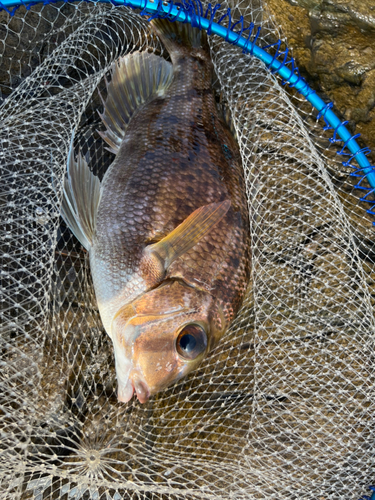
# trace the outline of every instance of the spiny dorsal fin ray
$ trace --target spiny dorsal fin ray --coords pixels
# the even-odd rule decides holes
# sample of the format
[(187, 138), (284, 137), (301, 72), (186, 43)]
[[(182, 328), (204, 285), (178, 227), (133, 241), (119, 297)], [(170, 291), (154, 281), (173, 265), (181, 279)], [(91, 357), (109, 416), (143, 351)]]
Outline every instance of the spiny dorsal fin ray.
[(106, 128), (106, 132), (98, 132), (107, 143), (111, 152), (117, 154), (124, 137), (127, 126), (131, 118), (139, 107), (156, 95), (162, 95), (171, 82), (173, 74), (173, 68), (170, 63), (152, 53), (144, 52), (136, 52), (119, 59), (113, 65), (111, 71), (112, 78), (110, 83), (106, 82), (107, 90), (107, 98), (105, 102), (101, 96), (105, 111), (100, 115)]
[(73, 141), (72, 139), (67, 166), (67, 176), (64, 181), (64, 187), (63, 198), (61, 208), (61, 215), (68, 226), (84, 247), (88, 250), (92, 243), (92, 239), (95, 228), (97, 211), (100, 199), (100, 180), (90, 171), (87, 160), (79, 153), (76, 161), (74, 155)]

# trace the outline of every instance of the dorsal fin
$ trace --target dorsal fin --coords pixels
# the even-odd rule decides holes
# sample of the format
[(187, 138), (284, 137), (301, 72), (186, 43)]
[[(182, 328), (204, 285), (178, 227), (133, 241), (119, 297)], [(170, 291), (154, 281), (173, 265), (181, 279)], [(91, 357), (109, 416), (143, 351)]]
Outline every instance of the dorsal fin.
[(112, 78), (110, 83), (106, 82), (107, 90), (107, 97), (106, 101), (101, 97), (104, 107), (104, 112), (100, 116), (106, 128), (106, 132), (98, 132), (107, 143), (111, 152), (117, 154), (125, 134), (128, 123), (135, 112), (139, 107), (156, 95), (163, 95), (172, 80), (173, 72), (172, 64), (152, 53), (144, 52), (136, 52), (119, 59), (113, 65), (111, 71)]

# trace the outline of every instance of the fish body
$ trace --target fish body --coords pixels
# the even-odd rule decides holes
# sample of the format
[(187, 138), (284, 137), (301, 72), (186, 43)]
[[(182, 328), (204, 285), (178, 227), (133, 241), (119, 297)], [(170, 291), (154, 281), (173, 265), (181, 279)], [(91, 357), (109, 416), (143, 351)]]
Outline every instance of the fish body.
[(250, 269), (250, 241), (248, 212), (243, 173), (238, 145), (217, 108), (211, 85), (213, 69), (206, 43), (200, 32), (186, 25), (157, 20), (153, 25), (170, 54), (172, 64), (152, 54), (139, 53), (124, 57), (114, 68), (102, 117), (107, 131), (101, 135), (117, 155), (104, 176), (98, 195), (96, 183), (96, 200), (88, 229), (74, 199), (74, 181), (70, 179), (70, 202), (75, 220), (86, 238), (95, 291), (104, 328), (113, 340), (116, 364), (119, 400), (127, 402), (135, 391), (141, 403), (193, 370), (222, 337), (239, 308), (247, 287)]

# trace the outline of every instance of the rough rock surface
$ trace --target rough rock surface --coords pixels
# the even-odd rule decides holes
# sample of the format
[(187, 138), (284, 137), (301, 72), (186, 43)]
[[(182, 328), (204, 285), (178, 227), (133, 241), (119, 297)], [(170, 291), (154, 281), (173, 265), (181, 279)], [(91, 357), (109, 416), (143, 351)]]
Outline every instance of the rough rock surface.
[(345, 120), (349, 120), (356, 133), (361, 133), (363, 142), (373, 150), (375, 149), (375, 7), (375, 0), (267, 0), (268, 7), (287, 42), (289, 48), (293, 50), (293, 54), (302, 73), (313, 88), (333, 101), (337, 110)]

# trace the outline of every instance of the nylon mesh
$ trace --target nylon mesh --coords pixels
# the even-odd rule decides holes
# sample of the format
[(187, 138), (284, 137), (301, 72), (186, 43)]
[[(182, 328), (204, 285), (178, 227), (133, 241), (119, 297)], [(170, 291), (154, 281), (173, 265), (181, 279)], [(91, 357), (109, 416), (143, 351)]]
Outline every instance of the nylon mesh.
[[(224, 339), (195, 372), (142, 406), (134, 399), (129, 404), (117, 403), (113, 347), (99, 319), (86, 252), (60, 219), (61, 189), (72, 132), (76, 130), (76, 145), (89, 159), (93, 172), (101, 177), (113, 159), (96, 130), (102, 128), (97, 111), (102, 109), (97, 89), (105, 90), (104, 77), (119, 56), (141, 48), (163, 55), (161, 43), (149, 32), (147, 21), (129, 9), (85, 3), (41, 5), (18, 9), (13, 18), (1, 11), (1, 128), (0, 132), (2, 289), (1, 293), (0, 498), (5, 500), (238, 499), (357, 499), (374, 480), (374, 280), (373, 233), (370, 217), (358, 203), (359, 191), (337, 151), (303, 99), (285, 89), (259, 61), (217, 38), (209, 38), (217, 80), (216, 87), (231, 110), (245, 170), (252, 239), (252, 275), (244, 305)], [(232, 4), (233, 14), (263, 26), (260, 45), (280, 37), (264, 5), (251, 0)]]

